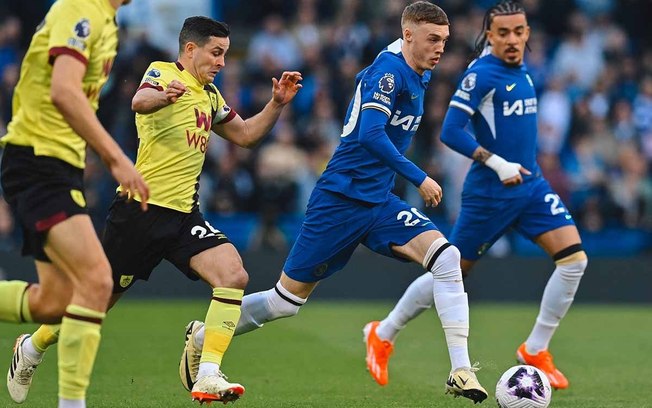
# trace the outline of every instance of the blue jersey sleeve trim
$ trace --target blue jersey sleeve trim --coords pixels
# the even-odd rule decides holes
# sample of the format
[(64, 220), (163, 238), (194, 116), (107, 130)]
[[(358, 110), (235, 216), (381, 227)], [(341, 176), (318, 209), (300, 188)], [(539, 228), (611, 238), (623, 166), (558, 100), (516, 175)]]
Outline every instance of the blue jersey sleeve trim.
[(382, 111), (375, 109), (366, 109), (361, 112), (359, 135), (359, 143), (377, 159), (416, 186), (419, 187), (427, 176), (425, 172), (418, 167), (399, 152), (389, 138), (385, 131), (388, 118)]
[[(446, 115), (442, 126), (441, 137), (441, 141), (449, 147), (459, 153), (471, 158), (476, 149), (480, 146), (473, 136), (466, 131), (465, 128), (469, 121), (471, 116), (466, 109), (453, 109), (449, 108)], [(451, 101), (451, 106), (454, 106)]]
[(381, 111), (385, 113), (388, 117), (391, 116), (391, 111), (385, 106), (381, 104), (375, 103), (365, 103), (364, 105), (363, 103), (361, 110), (370, 109), (376, 109)]
[(449, 104), (449, 106), (452, 106), (463, 110), (469, 114), (470, 115), (472, 115), (476, 112), (472, 108), (462, 103), (458, 102), (454, 100), (451, 100)]

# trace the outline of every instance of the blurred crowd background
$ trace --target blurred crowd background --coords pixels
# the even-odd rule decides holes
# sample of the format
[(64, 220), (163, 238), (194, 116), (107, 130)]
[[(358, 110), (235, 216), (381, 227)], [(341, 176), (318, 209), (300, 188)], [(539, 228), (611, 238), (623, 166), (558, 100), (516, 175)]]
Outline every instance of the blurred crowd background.
[[(303, 75), (303, 88), (264, 142), (253, 150), (240, 149), (217, 137), (211, 138), (201, 181), (201, 209), (216, 228), (224, 230), (240, 249), (268, 248), (285, 251), (297, 232), (310, 192), (339, 141), (344, 115), (353, 91), (355, 75), (375, 58), (380, 50), (400, 36), (400, 15), (408, 0), (134, 0), (120, 11), (121, 43), (110, 81), (104, 89), (99, 115), (105, 126), (131, 157), (135, 158), (138, 142), (130, 101), (149, 63), (154, 60), (174, 61), (177, 51), (177, 34), (185, 17), (204, 14), (229, 23), (232, 31), (226, 66), (215, 80), (227, 103), (245, 119), (259, 111), (271, 97), (271, 80), (285, 70), (300, 70)], [(652, 1), (640, 0), (523, 0), (532, 32), (525, 60), (538, 92), (539, 162), (546, 177), (574, 215), (589, 252), (598, 255), (625, 255), (652, 251), (652, 23)], [(444, 190), (444, 202), (436, 209), (424, 208), (416, 189), (398, 177), (395, 191), (431, 217), (446, 233), (458, 215), (462, 180), (471, 161), (443, 146), (439, 140), (440, 127), (451, 95), (470, 58), (475, 39), (481, 30), (485, 10), (495, 2), (487, 0), (437, 0), (451, 20), (451, 37), (440, 65), (435, 69), (427, 95), (424, 118), (408, 156), (440, 183)], [(11, 118), (11, 96), (19, 75), (20, 62), (35, 29), (52, 1), (1, 0), (0, 5), (0, 136)], [(96, 157), (90, 154), (86, 174), (86, 194), (97, 228), (101, 228), (116, 186)], [(0, 248), (16, 249), (20, 233), (4, 201), (0, 199)], [(527, 253), (532, 248), (515, 235), (497, 243), (494, 254)]]

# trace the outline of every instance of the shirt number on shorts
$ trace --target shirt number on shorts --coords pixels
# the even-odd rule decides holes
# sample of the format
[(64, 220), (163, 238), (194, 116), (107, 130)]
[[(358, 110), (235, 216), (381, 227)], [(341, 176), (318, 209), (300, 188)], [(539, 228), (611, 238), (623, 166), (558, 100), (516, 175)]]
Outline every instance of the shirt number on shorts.
[(194, 226), (191, 230), (191, 235), (196, 236), (200, 239), (209, 237), (213, 237), (219, 234), (223, 234), (221, 232), (210, 225), (208, 221), (205, 221), (206, 228), (202, 226)]
[(566, 210), (561, 202), (560, 197), (556, 194), (555, 194), (550, 193), (545, 195), (544, 201), (547, 203), (551, 202), (550, 207), (551, 215), (555, 215), (567, 212), (566, 211)]
[[(405, 226), (410, 227), (414, 226), (418, 224), (423, 220), (429, 222), (430, 222), (430, 219), (424, 215), (420, 213), (417, 209), (413, 207), (410, 211), (403, 210), (398, 213), (396, 219), (399, 221), (403, 221)], [(418, 218), (413, 219), (415, 215)]]

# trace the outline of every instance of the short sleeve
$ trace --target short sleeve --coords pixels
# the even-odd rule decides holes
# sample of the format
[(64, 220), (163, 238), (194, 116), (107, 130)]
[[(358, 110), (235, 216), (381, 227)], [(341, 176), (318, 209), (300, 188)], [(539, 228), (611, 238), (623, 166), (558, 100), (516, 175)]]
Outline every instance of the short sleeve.
[(171, 78), (172, 74), (162, 66), (157, 62), (153, 62), (147, 69), (142, 79), (138, 90), (146, 88), (151, 88), (155, 89), (159, 91), (163, 91), (167, 86), (174, 78)]
[(62, 2), (56, 13), (49, 15), (50, 34), (48, 47), (49, 63), (53, 64), (55, 59), (60, 55), (70, 55), (87, 65), (94, 45), (99, 41), (107, 20), (98, 8), (90, 6), (85, 2), (76, 2), (69, 1)]
[(372, 66), (362, 79), (361, 88), (361, 110), (370, 109), (376, 109), (385, 113), (388, 117), (391, 116), (397, 97), (400, 92), (401, 80), (398, 69), (385, 65), (387, 66)]
[(213, 124), (224, 124), (232, 120), (237, 114), (226, 102), (220, 93), (215, 86), (211, 84), (211, 87), (216, 95), (215, 104), (213, 101), (213, 97), (211, 97), (211, 102), (214, 107), (213, 120)]
[(449, 105), (461, 109), (471, 115), (473, 115), (487, 93), (487, 79), (483, 77), (483, 73), (479, 70), (467, 70), (459, 83), (455, 92), (452, 97)]

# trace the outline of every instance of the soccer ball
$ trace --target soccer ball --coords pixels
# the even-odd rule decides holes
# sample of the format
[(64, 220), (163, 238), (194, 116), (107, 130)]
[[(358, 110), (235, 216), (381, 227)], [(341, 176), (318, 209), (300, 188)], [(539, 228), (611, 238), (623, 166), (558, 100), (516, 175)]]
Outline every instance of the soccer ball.
[(501, 377), (496, 386), (495, 396), (499, 407), (504, 408), (546, 408), (550, 404), (552, 392), (548, 378), (543, 372), (535, 367), (528, 365), (519, 365), (509, 368)]

